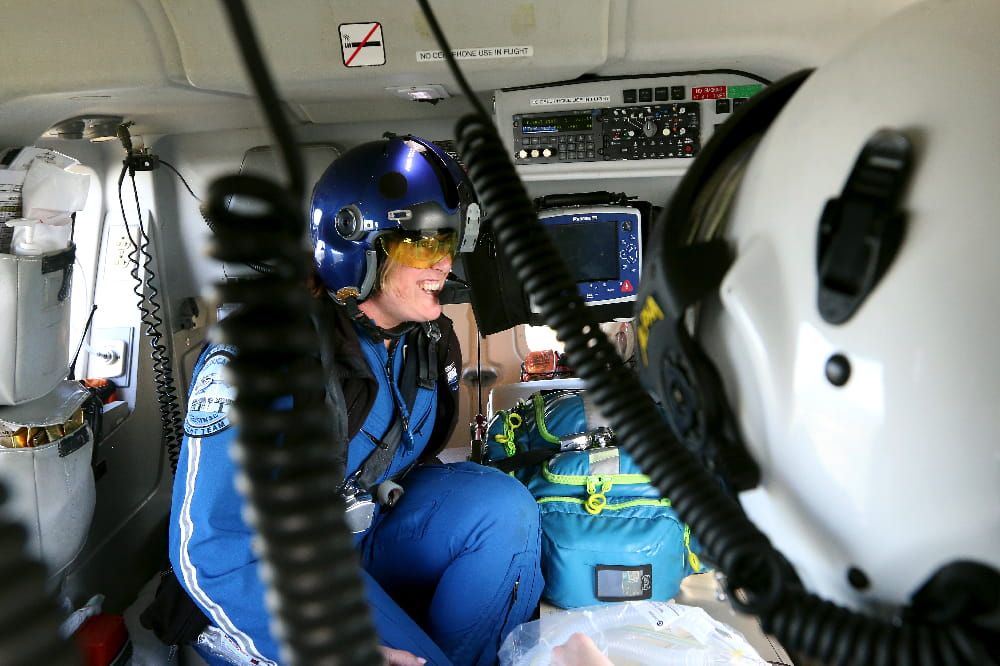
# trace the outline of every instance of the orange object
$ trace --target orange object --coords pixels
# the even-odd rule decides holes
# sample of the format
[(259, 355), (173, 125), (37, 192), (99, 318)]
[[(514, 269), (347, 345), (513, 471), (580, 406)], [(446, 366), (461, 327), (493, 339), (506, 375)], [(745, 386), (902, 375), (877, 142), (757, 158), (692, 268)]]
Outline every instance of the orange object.
[(117, 385), (113, 382), (105, 378), (89, 378), (80, 380), (83, 385), (89, 388), (101, 389), (97, 392), (102, 400), (103, 404), (108, 404), (118, 399), (116, 391)]
[(554, 350), (529, 351), (522, 364), (521, 381), (527, 381), (567, 377), (572, 374), (572, 370), (565, 364), (565, 355)]

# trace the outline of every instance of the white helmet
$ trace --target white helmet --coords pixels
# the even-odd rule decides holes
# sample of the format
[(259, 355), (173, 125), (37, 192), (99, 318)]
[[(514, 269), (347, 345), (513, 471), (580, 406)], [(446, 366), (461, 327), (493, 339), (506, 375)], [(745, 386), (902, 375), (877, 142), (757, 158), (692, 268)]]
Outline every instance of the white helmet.
[[(702, 174), (702, 190), (692, 209), (702, 227), (685, 229), (696, 239), (722, 238), (734, 257), (715, 288), (686, 321), (693, 337), (718, 371), (737, 436), (759, 469), (759, 483), (738, 495), (747, 514), (787, 558), (808, 591), (868, 613), (901, 608), (942, 566), (966, 560), (1000, 572), (1000, 347), (1000, 216), (1000, 2), (942, 0), (906, 8), (806, 78), (765, 129), (729, 157), (725, 173)], [(648, 369), (659, 394), (682, 394), (669, 370)], [(658, 340), (640, 326), (640, 341), (647, 363)], [(657, 363), (670, 364), (671, 352), (657, 351)], [(688, 222), (672, 218), (668, 209), (667, 225)]]

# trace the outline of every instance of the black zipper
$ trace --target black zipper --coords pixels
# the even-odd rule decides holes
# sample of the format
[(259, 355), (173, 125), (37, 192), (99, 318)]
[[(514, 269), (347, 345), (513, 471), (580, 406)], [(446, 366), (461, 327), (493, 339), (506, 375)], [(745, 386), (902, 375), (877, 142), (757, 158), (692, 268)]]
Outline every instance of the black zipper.
[(514, 583), (507, 609), (497, 637), (496, 652), (498, 652), (501, 646), (500, 639), (508, 633), (507, 626), (510, 620), (510, 617), (517, 599), (520, 579), (519, 575)]
[(520, 577), (518, 576), (514, 583), (513, 589), (510, 597), (510, 601), (501, 628), (501, 635), (503, 635), (507, 632), (504, 631), (510, 619), (510, 617), (517, 599), (519, 586)]

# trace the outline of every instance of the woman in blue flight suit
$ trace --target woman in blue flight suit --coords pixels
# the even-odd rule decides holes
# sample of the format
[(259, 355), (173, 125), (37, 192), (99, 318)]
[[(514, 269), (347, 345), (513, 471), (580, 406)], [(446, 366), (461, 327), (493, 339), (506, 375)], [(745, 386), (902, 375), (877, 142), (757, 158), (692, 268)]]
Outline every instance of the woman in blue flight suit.
[[(435, 145), (412, 136), (390, 136), (350, 150), (332, 163), (313, 190), (311, 230), (319, 287), (314, 317), (321, 340), (321, 360), (328, 375), (327, 393), (341, 391), (347, 410), (347, 432), (332, 433), (331, 442), (349, 442), (343, 453), (347, 475), (342, 491), (348, 503), (348, 521), (354, 531), (376, 629), (390, 664), (493, 664), (502, 638), (518, 624), (531, 618), (542, 591), (537, 508), (527, 489), (508, 475), (471, 463), (440, 464), (435, 459), (454, 429), (461, 354), (450, 320), (442, 314), (438, 298), (457, 249), (472, 249), (478, 225), (478, 207), (463, 169)], [(205, 350), (195, 370), (173, 496), (170, 542), (171, 563), (183, 587), (212, 621), (194, 646), (210, 664), (278, 664), (278, 647), (268, 629), (269, 621), (249, 528), (244, 524), (229, 451), (234, 434), (227, 415), (234, 391), (222, 374), (234, 350), (218, 343)]]

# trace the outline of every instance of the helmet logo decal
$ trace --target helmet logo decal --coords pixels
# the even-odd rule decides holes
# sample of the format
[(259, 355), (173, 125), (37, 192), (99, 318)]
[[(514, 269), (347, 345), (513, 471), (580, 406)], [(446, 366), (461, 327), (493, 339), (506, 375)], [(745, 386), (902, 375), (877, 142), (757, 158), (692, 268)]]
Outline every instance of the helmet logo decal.
[(341, 303), (346, 303), (348, 299), (356, 299), (359, 297), (360, 293), (357, 287), (352, 286), (348, 286), (340, 289), (335, 292), (334, 296), (337, 301)]
[(647, 346), (651, 327), (658, 321), (664, 319), (664, 314), (661, 308), (651, 296), (648, 296), (645, 301), (641, 310), (639, 318), (639, 325), (637, 329), (637, 334), (641, 353), (644, 365), (648, 366), (648, 361)]

